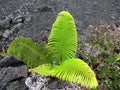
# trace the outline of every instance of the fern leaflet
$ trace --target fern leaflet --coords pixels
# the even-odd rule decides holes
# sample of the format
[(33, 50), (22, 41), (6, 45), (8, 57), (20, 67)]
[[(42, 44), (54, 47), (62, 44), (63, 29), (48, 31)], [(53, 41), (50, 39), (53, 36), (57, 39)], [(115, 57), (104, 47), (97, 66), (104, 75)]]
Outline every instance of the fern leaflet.
[(70, 59), (66, 60), (59, 65), (55, 65), (45, 64), (41, 65), (38, 67), (31, 69), (30, 70), (31, 72), (35, 72), (42, 75), (55, 77), (60, 79), (75, 83), (79, 84), (83, 86), (85, 86), (91, 88), (96, 88), (98, 85), (94, 71), (92, 71), (90, 67), (82, 60), (78, 59)]
[(28, 65), (28, 66), (32, 68), (40, 65), (46, 63), (55, 63), (56, 58), (55, 55), (50, 48), (48, 48), (47, 44), (43, 43), (38, 44), (38, 43), (33, 42), (30, 38), (26, 38), (20, 37), (21, 38), (17, 38), (12, 42), (11, 43), (7, 51), (7, 55), (12, 56), (10, 55), (14, 55), (18, 56), (18, 58)]
[(60, 63), (66, 59), (75, 58), (77, 47), (77, 35), (76, 28), (74, 20), (72, 16), (69, 12), (63, 11), (61, 12), (60, 12), (55, 22), (52, 27), (52, 29), (50, 35), (48, 39), (48, 45), (53, 48), (56, 54), (59, 58), (61, 60)]

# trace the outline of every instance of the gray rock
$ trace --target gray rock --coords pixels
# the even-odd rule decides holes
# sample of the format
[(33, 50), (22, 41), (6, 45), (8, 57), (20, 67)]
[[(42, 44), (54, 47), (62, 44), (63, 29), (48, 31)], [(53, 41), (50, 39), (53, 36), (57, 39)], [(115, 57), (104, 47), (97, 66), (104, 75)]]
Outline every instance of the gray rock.
[(93, 25), (89, 25), (88, 27), (89, 29), (93, 29), (95, 27)]
[(13, 23), (16, 24), (25, 22), (24, 21), (24, 17), (20, 15), (17, 16), (17, 17), (13, 19)]
[(32, 73), (30, 77), (27, 78), (25, 82), (29, 89), (30, 90), (81, 90), (80, 87), (72, 83), (69, 83), (65, 81), (61, 81), (61, 80), (49, 77), (42, 76), (34, 73)]
[(14, 32), (10, 30), (5, 30), (4, 34), (3, 32), (3, 37), (6, 38), (8, 38), (10, 35), (11, 34)]
[(96, 6), (98, 5), (98, 2), (93, 2), (93, 5)]
[(43, 12), (51, 12), (55, 9), (52, 8), (52, 6), (47, 5), (45, 6), (40, 7), (39, 6), (38, 11)]
[(4, 18), (6, 19), (0, 20), (0, 28), (5, 29), (11, 28), (10, 27), (10, 25), (13, 18), (13, 16), (11, 14), (8, 16)]
[(117, 6), (118, 11), (120, 11), (120, 6)]
[(13, 41), (14, 40), (14, 36), (12, 36), (8, 38), (10, 39), (8, 40)]
[(25, 22), (30, 22), (32, 20), (32, 16), (26, 16), (25, 19), (26, 20), (23, 22), (27, 23)]
[[(28, 70), (28, 67), (26, 65), (22, 64), (12, 65), (13, 63), (15, 64), (17, 64), (13, 62), (17, 62), (16, 58), (17, 59), (18, 58), (10, 57), (6, 57), (0, 61), (0, 64), (5, 64), (1, 67), (0, 68), (0, 90), (27, 90), (27, 88), (24, 82), (25, 82), (25, 77), (26, 79), (28, 75), (28, 71), (27, 73)], [(7, 64), (8, 61), (9, 64)]]
[(20, 30), (21, 26), (22, 28), (23, 23), (19, 23), (15, 25), (14, 25), (12, 29), (11, 29), (13, 32), (17, 30)]
[(0, 59), (0, 68), (12, 66), (14, 66), (14, 67), (18, 65), (19, 63), (19, 65), (22, 64), (24, 64), (18, 60), (16, 56), (13, 56), (9, 57), (8, 56), (4, 57), (1, 61)]
[(116, 17), (112, 15), (111, 18), (111, 19), (115, 20), (116, 18)]
[(84, 13), (87, 15), (90, 15), (90, 12), (88, 11)]

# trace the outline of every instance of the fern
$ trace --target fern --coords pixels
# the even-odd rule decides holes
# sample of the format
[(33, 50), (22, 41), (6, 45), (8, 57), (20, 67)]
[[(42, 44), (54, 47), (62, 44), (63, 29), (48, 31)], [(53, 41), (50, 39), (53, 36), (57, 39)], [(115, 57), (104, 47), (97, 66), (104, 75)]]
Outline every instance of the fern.
[(61, 61), (60, 62), (66, 59), (75, 58), (77, 47), (77, 37), (76, 28), (73, 17), (72, 16), (69, 12), (63, 11), (61, 12), (60, 12), (55, 22), (52, 27), (52, 29), (50, 35), (48, 39), (48, 46), (52, 47), (55, 51), (55, 52)]
[(43, 43), (38, 44), (38, 43), (33, 42), (30, 38), (26, 38), (20, 37), (21, 38), (16, 38), (10, 45), (7, 51), (7, 55), (12, 56), (10, 55), (14, 55), (18, 56), (18, 58), (24, 62), (30, 67), (32, 68), (40, 65), (45, 63), (49, 63), (53, 62), (54, 63), (56, 58), (55, 57), (54, 52), (53, 54), (52, 50), (49, 49), (51, 48), (48, 48), (47, 44)]
[(95, 74), (87, 64), (88, 63), (86, 63), (83, 61), (79, 59), (70, 59), (66, 60), (59, 65), (58, 66), (47, 64), (40, 65), (40, 66), (29, 70), (32, 72), (35, 72), (42, 75), (50, 76), (58, 78), (64, 80), (75, 83), (80, 84), (80, 85), (85, 86), (91, 88), (95, 88), (97, 85), (98, 87), (98, 85)]
[[(22, 38), (17, 38), (12, 42), (11, 43), (7, 51), (7, 54), (10, 55), (17, 55), (21, 61), (22, 60), (24, 62), (33, 69), (28, 70), (31, 72), (35, 72), (42, 75), (54, 77), (64, 80), (82, 85), (87, 87), (94, 88), (98, 86), (98, 85), (94, 71), (92, 71), (90, 67), (83, 61), (79, 59), (76, 59), (75, 56), (77, 48), (77, 37), (76, 28), (73, 17), (72, 16), (69, 12), (63, 11), (61, 12), (60, 12), (54, 24), (53, 25), (52, 30), (48, 39), (48, 44), (42, 43), (39, 44), (34, 42), (30, 39), (21, 37)], [(54, 64), (51, 64), (52, 63)]]

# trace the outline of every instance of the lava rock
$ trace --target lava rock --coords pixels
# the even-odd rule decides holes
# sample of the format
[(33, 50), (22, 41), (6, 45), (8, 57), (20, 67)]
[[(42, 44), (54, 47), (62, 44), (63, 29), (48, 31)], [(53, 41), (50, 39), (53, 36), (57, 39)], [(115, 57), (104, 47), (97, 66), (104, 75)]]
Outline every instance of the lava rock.
[(3, 37), (6, 38), (8, 38), (10, 35), (11, 34), (14, 32), (10, 30), (5, 30), (4, 34), (3, 32)]
[(38, 11), (43, 12), (52, 12), (53, 10), (54, 9), (50, 6), (46, 5), (47, 6), (40, 7), (39, 6)]
[[(6, 57), (0, 61), (0, 64), (0, 66), (3, 66), (1, 67), (0, 68), (0, 90), (27, 90), (27, 87), (24, 82), (25, 82), (26, 77), (27, 79), (28, 73), (28, 67), (26, 65), (22, 64), (20, 64), (18, 65), (19, 62), (16, 62), (19, 60), (13, 56), (9, 57)], [(5, 64), (3, 65), (1, 65), (1, 64)], [(8, 65), (7, 63), (8, 61)], [(14, 64), (16, 65), (13, 65)]]
[(61, 80), (49, 77), (42, 76), (34, 73), (32, 73), (30, 77), (27, 78), (25, 82), (29, 89), (30, 90), (81, 90), (80, 87), (72, 83), (69, 83), (65, 81), (61, 81)]
[(9, 56), (7, 56), (5, 57), (1, 60), (0, 61), (0, 68), (12, 66), (13, 67), (24, 64), (22, 62), (18, 60), (16, 56), (7, 57)]
[(98, 2), (93, 2), (93, 5), (96, 6), (98, 5)]
[(0, 20), (0, 28), (5, 29), (6, 29), (10, 28), (10, 24), (11, 24), (13, 17), (14, 16), (10, 15), (6, 17), (4, 18), (6, 19)]
[(14, 32), (16, 32), (20, 30), (23, 24), (24, 23), (17, 23), (19, 24), (14, 25), (12, 29), (10, 29)]
[(13, 23), (16, 24), (25, 22), (24, 21), (24, 17), (20, 15), (17, 16), (17, 17), (13, 19)]
[(25, 19), (24, 23), (25, 22), (30, 22), (32, 20), (32, 16), (26, 16)]

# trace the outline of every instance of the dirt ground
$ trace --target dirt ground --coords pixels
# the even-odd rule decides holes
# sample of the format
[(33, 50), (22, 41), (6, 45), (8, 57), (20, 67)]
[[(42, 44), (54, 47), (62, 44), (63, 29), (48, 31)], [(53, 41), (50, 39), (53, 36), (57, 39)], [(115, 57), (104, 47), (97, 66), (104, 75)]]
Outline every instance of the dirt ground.
[[(120, 24), (120, 0), (0, 0), (0, 18), (1, 20), (11, 15), (11, 18), (14, 18), (20, 15), (23, 17), (28, 16), (32, 17), (31, 18), (30, 22), (23, 22), (23, 27), (18, 31), (17, 35), (29, 36), (33, 38), (38, 38), (42, 36), (40, 35), (43, 30), (44, 33), (46, 29), (48, 32), (51, 28), (52, 24), (54, 21), (56, 17), (57, 13), (58, 13), (63, 10), (67, 10), (68, 11), (74, 16), (76, 24), (77, 24), (77, 29), (79, 33), (83, 30), (87, 28), (88, 26), (92, 25), (94, 26), (104, 22), (112, 24), (114, 23), (116, 24)], [(11, 25), (8, 29), (9, 29), (14, 25)], [(5, 28), (1, 29), (0, 30), (0, 31), (4, 29)]]

